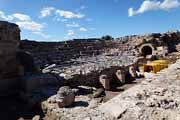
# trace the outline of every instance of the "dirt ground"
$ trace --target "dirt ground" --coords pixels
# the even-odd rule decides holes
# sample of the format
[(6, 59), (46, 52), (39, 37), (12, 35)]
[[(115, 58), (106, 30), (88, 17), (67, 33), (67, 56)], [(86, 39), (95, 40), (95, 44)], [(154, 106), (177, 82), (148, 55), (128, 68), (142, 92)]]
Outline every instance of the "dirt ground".
[[(0, 116), (1, 116), (0, 120), (17, 120), (21, 118), (24, 118), (21, 120), (30, 120), (36, 115), (41, 115), (42, 118), (43, 116), (43, 112), (38, 108), (28, 108), (30, 107), (19, 98), (19, 95), (12, 95), (14, 96), (0, 97), (0, 105), (1, 107), (0, 112)], [(106, 96), (104, 98), (104, 102), (105, 102), (111, 99), (125, 90), (127, 90), (129, 88), (134, 86), (142, 81), (144, 79), (138, 79), (133, 82), (129, 84), (126, 84), (122, 86), (117, 88), (116, 90), (112, 91), (106, 91)]]
[(135, 80), (131, 83), (130, 83), (123, 85), (119, 87), (116, 88), (118, 89), (111, 91), (105, 91), (106, 95), (104, 98), (104, 102), (105, 102), (109, 100), (118, 95), (124, 91), (138, 84), (144, 80), (144, 78), (140, 78)]

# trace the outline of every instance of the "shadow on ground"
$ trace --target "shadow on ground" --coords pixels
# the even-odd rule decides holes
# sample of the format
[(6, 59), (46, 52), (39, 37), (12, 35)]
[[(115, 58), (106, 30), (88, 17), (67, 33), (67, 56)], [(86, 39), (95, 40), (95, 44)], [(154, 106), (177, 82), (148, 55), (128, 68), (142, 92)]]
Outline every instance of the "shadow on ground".
[(33, 109), (28, 107), (27, 104), (26, 104), (20, 99), (18, 95), (14, 95), (12, 96), (0, 97), (0, 105), (1, 107), (0, 112), (1, 120), (16, 120), (20, 118), (24, 118), (26, 120), (31, 120), (35, 115), (39, 115), (43, 116), (43, 112), (38, 108), (33, 108)]

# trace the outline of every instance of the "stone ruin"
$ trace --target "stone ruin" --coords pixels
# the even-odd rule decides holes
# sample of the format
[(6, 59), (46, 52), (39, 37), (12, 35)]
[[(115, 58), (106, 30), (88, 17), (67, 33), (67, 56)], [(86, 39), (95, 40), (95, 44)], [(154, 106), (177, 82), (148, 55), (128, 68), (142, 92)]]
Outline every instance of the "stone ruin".
[(6, 22), (0, 22), (0, 95), (3, 95), (13, 91), (16, 90), (18, 85), (19, 79), (18, 77), (21, 75), (21, 68), (18, 61), (17, 60), (17, 54), (19, 49), (20, 39), (20, 31), (19, 27), (15, 24), (13, 24)]
[[(118, 38), (114, 40), (88, 39), (78, 39), (65, 42), (61, 42), (47, 43), (49, 42), (20, 41), (20, 31), (17, 25), (5, 22), (1, 22), (1, 37), (0, 37), (2, 48), (1, 46), (2, 51), (1, 56), (3, 56), (1, 60), (2, 67), (1, 72), (2, 85), (10, 85), (9, 83), (14, 83), (9, 81), (15, 81), (14, 84), (23, 83), (23, 87), (26, 86), (25, 89), (38, 88), (38, 86), (42, 84), (43, 86), (50, 82), (46, 79), (52, 78), (52, 73), (55, 74), (53, 77), (57, 82), (60, 78), (62, 85), (67, 84), (62, 82), (67, 79), (73, 83), (75, 80), (77, 84), (89, 85), (98, 87), (102, 85), (106, 87), (109, 83), (104, 82), (105, 78), (112, 82), (113, 76), (114, 76), (122, 82), (120, 83), (125, 83), (125, 79), (130, 79), (126, 77), (130, 74), (133, 76), (133, 71), (130, 72), (130, 66), (137, 63), (139, 55), (140, 56), (154, 55), (158, 54), (165, 55), (169, 52), (174, 51), (173, 45), (178, 51), (178, 46), (180, 35), (179, 31), (172, 31), (164, 33), (157, 33), (141, 35), (125, 36), (127, 37)], [(34, 61), (36, 66), (40, 65), (43, 72), (43, 75), (32, 74), (28, 75), (26, 73), (31, 72), (35, 70)], [(32, 80), (35, 85), (31, 86)], [(55, 64), (55, 67), (51, 67), (52, 64)], [(33, 58), (29, 55), (32, 54)], [(86, 81), (82, 80), (86, 78)], [(55, 76), (59, 76), (58, 78)]]
[(92, 39), (76, 39), (67, 41), (57, 42), (40, 42), (24, 40), (21, 40), (20, 48), (25, 51), (30, 51), (28, 52), (32, 53), (34, 59), (37, 66), (42, 67), (47, 64), (52, 64), (54, 63), (59, 64), (65, 61), (67, 61), (71, 59), (75, 59), (80, 57), (89, 56), (95, 56), (104, 53), (106, 49), (107, 50), (115, 47), (115, 42), (114, 42), (111, 40), (107, 40), (107, 41), (99, 39), (94, 38)]
[(118, 38), (116, 39), (119, 41), (120, 45), (129, 46), (127, 49), (131, 50), (135, 49), (137, 53), (138, 51), (139, 56), (145, 56), (145, 57), (149, 55), (157, 55), (164, 56), (171, 52), (179, 51), (180, 36), (180, 32), (176, 30), (172, 30), (164, 33), (156, 33), (141, 35), (135, 35)]
[[(53, 42), (55, 43), (42, 42), (20, 41), (20, 30), (17, 25), (10, 23), (0, 21), (0, 57), (1, 55), (0, 64), (0, 95), (5, 95), (20, 90), (21, 92), (22, 98), (27, 99), (30, 105), (34, 105), (38, 102), (41, 102), (55, 94), (59, 95), (61, 88), (58, 92), (59, 87), (66, 86), (73, 88), (79, 87), (81, 85), (94, 87), (98, 91), (108, 90), (112, 90), (113, 88), (132, 81), (137, 77), (136, 71), (137, 65), (140, 60), (140, 56), (146, 57), (149, 55), (158, 55), (165, 56), (167, 53), (175, 51), (180, 51), (179, 47), (180, 39), (180, 31), (171, 31), (164, 33), (152, 34), (137, 36), (129, 36), (118, 38), (115, 40), (109, 40), (105, 41), (100, 39), (95, 39), (75, 40), (64, 42)], [(61, 107), (66, 106), (63, 100), (65, 100), (67, 96), (58, 96), (62, 99), (58, 99)], [(72, 95), (73, 100), (66, 104), (71, 104), (74, 100), (75, 95)]]
[(34, 71), (33, 59), (30, 55), (30, 54), (19, 49), (20, 41), (20, 31), (19, 27), (15, 24), (7, 22), (1, 21), (0, 22), (0, 96), (2, 96), (18, 92), (19, 89), (21, 89), (21, 85), (22, 81), (21, 80), (22, 76), (24, 76), (26, 72), (30, 72)]

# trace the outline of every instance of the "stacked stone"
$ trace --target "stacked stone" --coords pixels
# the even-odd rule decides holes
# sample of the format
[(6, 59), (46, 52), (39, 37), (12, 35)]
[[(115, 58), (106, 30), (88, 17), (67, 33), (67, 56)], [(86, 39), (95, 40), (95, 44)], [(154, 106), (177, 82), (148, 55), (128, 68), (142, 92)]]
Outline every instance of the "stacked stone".
[[(65, 79), (65, 83), (71, 86), (72, 84), (73, 86), (72, 87), (76, 86), (81, 85), (91, 86), (99, 88), (99, 87), (103, 87), (107, 90), (111, 89), (112, 84), (115, 85), (121, 85), (125, 83), (125, 77), (128, 73), (129, 75), (129, 69), (128, 67), (137, 62), (137, 58), (133, 56), (127, 56), (124, 54), (123, 56), (119, 55), (115, 56), (107, 56), (103, 54), (103, 55), (96, 56), (92, 57), (85, 57), (73, 60), (68, 63), (69, 65), (66, 64), (64, 65), (59, 66), (54, 64), (54, 65), (49, 66), (42, 71), (45, 73), (52, 73), (57, 75)], [(130, 78), (127, 79), (131, 79), (128, 81), (134, 80)], [(107, 77), (102, 77), (104, 75)], [(123, 73), (122, 71), (123, 69)]]
[(98, 55), (100, 56), (81, 58), (73, 60), (71, 62), (73, 61), (77, 62), (77, 64), (73, 64), (69, 63), (69, 65), (68, 67), (64, 65), (59, 66), (57, 65), (56, 67), (56, 65), (52, 67), (48, 67), (43, 70), (44, 73), (51, 72), (56, 73), (62, 75), (66, 74), (72, 76), (78, 74), (82, 74), (84, 75), (92, 72), (93, 71), (101, 72), (102, 71), (105, 69), (111, 68), (113, 66), (128, 66), (133, 64), (137, 62), (137, 58), (133, 56), (119, 56), (121, 55), (116, 56), (112, 56)]
[(9, 90), (13, 88), (17, 82), (15, 79), (16, 79), (19, 74), (19, 66), (16, 57), (20, 40), (20, 30), (18, 26), (14, 24), (2, 21), (0, 21), (0, 59), (0, 93), (2, 93), (1, 95), (8, 92), (5, 90)]

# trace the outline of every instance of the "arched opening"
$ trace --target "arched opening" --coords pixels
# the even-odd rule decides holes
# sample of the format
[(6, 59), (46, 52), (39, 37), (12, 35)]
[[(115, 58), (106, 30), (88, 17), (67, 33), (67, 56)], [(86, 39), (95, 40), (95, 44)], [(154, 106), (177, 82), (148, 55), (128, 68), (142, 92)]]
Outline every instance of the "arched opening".
[(151, 47), (149, 46), (144, 46), (141, 50), (141, 52), (143, 56), (152, 55), (152, 51), (153, 51)]

